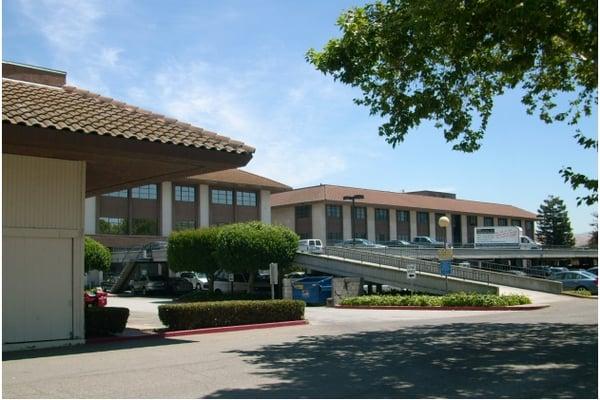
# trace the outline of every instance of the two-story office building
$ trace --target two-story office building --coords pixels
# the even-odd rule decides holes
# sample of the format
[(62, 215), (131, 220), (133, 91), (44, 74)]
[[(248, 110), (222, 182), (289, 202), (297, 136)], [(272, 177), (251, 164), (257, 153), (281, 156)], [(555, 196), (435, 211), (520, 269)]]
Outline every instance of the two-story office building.
[[(417, 236), (428, 236), (439, 241), (455, 244), (466, 244), (474, 242), (474, 228), (478, 226), (504, 226), (515, 225), (523, 228), (525, 235), (533, 237), (536, 214), (510, 205), (457, 199), (455, 194), (430, 191), (400, 193), (323, 184), (276, 194), (271, 197), (273, 223), (280, 223), (292, 229), (302, 238), (318, 238), (330, 244), (355, 237), (380, 242), (392, 240), (402, 240), (411, 241)], [(362, 194), (364, 198), (355, 200), (354, 219), (351, 212), (351, 202), (343, 198)], [(442, 215), (448, 217), (451, 223), (448, 228), (441, 228), (437, 222)]]
[(165, 239), (174, 230), (190, 229), (231, 223), (257, 220), (271, 224), (271, 193), (278, 193), (292, 188), (270, 179), (237, 169), (229, 169), (190, 177), (173, 181), (154, 183), (104, 194), (86, 199), (85, 210), (85, 233), (109, 247), (114, 249), (131, 247)]

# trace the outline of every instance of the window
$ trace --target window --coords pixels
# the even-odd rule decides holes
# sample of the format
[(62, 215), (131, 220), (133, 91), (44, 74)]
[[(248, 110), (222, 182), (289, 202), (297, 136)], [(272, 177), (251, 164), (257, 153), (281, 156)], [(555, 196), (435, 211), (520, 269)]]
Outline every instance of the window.
[(195, 221), (193, 220), (187, 220), (183, 221), (179, 221), (175, 222), (173, 229), (177, 231), (178, 230), (184, 230), (195, 229)]
[(149, 184), (151, 185), (146, 185), (138, 187), (131, 189), (131, 197), (141, 199), (157, 199), (157, 184)]
[(425, 212), (417, 212), (417, 222), (420, 224), (428, 224), (429, 222), (429, 213)]
[(522, 224), (521, 220), (519, 219), (512, 219), (511, 221), (511, 225), (514, 226), (519, 226), (519, 228)]
[(110, 197), (127, 198), (128, 196), (128, 190), (127, 189), (123, 190), (104, 194), (101, 196)]
[(302, 239), (306, 239), (310, 238), (311, 234), (309, 233), (297, 233), (301, 240)]
[(389, 212), (387, 209), (375, 209), (375, 220), (383, 221), (387, 221)]
[(233, 192), (229, 190), (214, 190), (213, 188), (212, 193), (212, 199), (211, 199), (213, 204), (217, 204), (232, 205), (233, 203)]
[(342, 216), (342, 207), (337, 205), (326, 205), (326, 216), (330, 218), (341, 218)]
[(410, 216), (409, 211), (403, 210), (397, 210), (397, 221), (400, 222), (409, 222), (410, 218)]
[(506, 218), (498, 218), (498, 226), (506, 226), (508, 225), (507, 220)]
[(327, 240), (330, 241), (342, 241), (343, 237), (342, 233), (340, 232), (328, 232), (327, 235)]
[(257, 203), (257, 200), (256, 193), (252, 192), (243, 192), (240, 191), (236, 192), (236, 201), (237, 205), (242, 206), (247, 206), (256, 207)]
[(410, 235), (406, 234), (398, 234), (397, 237), (398, 240), (410, 241)]
[(127, 222), (125, 218), (104, 217), (100, 217), (98, 221), (98, 227), (99, 233), (106, 234), (127, 234), (128, 229)]
[(132, 218), (131, 235), (158, 235), (158, 223), (156, 219), (144, 218)]
[(467, 215), (467, 219), (468, 225), (473, 226), (477, 225), (477, 217), (475, 216), (470, 216), (472, 215), (468, 216)]
[(387, 240), (387, 235), (384, 233), (379, 233), (378, 237), (378, 241), (381, 242), (387, 241), (388, 239)]
[(355, 207), (354, 212), (355, 219), (366, 219), (366, 208), (362, 207)]
[(187, 202), (194, 202), (195, 200), (195, 187), (189, 186), (175, 186), (175, 199), (176, 201)]
[(491, 217), (484, 217), (484, 226), (493, 226), (493, 218)]
[(311, 216), (311, 207), (310, 205), (307, 205), (303, 206), (296, 206), (295, 209), (295, 216), (297, 219), (304, 218), (310, 218)]

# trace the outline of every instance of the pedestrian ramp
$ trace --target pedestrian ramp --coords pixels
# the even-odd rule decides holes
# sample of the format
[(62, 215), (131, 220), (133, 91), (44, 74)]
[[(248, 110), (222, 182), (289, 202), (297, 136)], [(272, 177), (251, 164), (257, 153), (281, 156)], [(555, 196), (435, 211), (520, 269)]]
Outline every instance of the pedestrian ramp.
[[(407, 288), (434, 293), (444, 293), (448, 291), (457, 291), (499, 294), (498, 285), (558, 294), (562, 292), (562, 284), (559, 282), (528, 277), (524, 277), (453, 265), (451, 273), (448, 277), (441, 276), (439, 264), (433, 261), (401, 256), (387, 255), (363, 250), (335, 247), (326, 247), (322, 254), (298, 252), (295, 262), (305, 268), (337, 276), (362, 277), (365, 281), (400, 288)], [(407, 269), (415, 270), (417, 276), (413, 279), (408, 279)]]

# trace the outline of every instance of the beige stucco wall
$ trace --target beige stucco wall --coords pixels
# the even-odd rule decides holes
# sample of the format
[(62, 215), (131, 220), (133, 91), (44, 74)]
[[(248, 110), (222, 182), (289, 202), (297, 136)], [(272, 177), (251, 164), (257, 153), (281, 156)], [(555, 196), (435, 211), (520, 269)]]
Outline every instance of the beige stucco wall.
[(83, 269), (83, 245), (85, 189), (85, 162), (80, 162), (3, 154), (2, 208), (3, 212), (3, 254), (2, 258), (3, 298), (3, 350), (33, 347), (41, 347), (82, 342), (84, 337), (83, 303), (82, 298), (84, 267)]
[(271, 219), (273, 224), (283, 225), (294, 231), (295, 231), (295, 210), (293, 206), (286, 207), (271, 208)]

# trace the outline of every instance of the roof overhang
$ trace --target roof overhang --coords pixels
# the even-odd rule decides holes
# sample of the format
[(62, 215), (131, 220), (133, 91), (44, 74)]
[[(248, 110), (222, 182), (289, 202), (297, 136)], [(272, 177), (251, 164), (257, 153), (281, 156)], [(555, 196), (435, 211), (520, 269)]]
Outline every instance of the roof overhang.
[(32, 127), (3, 122), (2, 129), (3, 153), (71, 160), (86, 161), (86, 197), (144, 184), (186, 177), (226, 169), (243, 167), (251, 160), (253, 154), (230, 152), (164, 143), (145, 141), (136, 139), (97, 135), (79, 132), (64, 131), (51, 128)]

